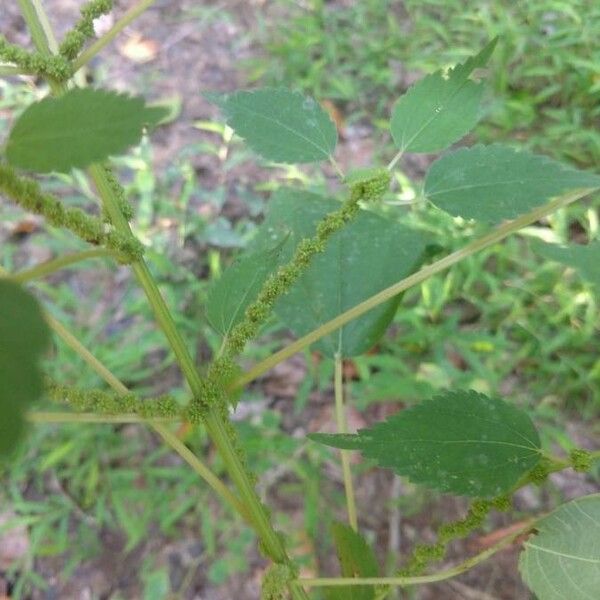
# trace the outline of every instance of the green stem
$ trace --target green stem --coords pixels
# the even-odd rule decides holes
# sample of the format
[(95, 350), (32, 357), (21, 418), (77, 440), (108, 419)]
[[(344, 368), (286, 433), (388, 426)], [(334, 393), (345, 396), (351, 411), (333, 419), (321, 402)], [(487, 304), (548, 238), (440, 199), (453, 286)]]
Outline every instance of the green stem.
[(329, 158), (331, 164), (335, 170), (340, 180), (343, 181), (345, 176), (344, 177), (344, 173), (339, 164), (331, 154)]
[[(335, 402), (335, 409), (336, 421), (338, 433), (346, 434), (348, 430), (344, 402), (343, 375), (343, 362), (340, 354), (336, 352), (335, 359), (334, 380)], [(340, 450), (343, 476), (347, 508), (348, 518), (350, 525), (354, 531), (358, 531), (357, 512), (350, 463), (350, 451)]]
[(213, 489), (217, 491), (222, 498), (226, 499), (230, 506), (236, 511), (251, 525), (252, 520), (245, 505), (235, 496), (229, 490), (217, 476), (213, 474), (181, 440), (169, 429), (164, 425), (159, 423), (151, 422), (152, 427), (163, 439), (172, 448), (189, 464)]
[(362, 585), (408, 586), (439, 582), (459, 575), (479, 564), (514, 542), (518, 537), (531, 530), (534, 524), (544, 516), (530, 520), (515, 532), (500, 541), (486, 550), (450, 569), (430, 575), (411, 577), (383, 577), (361, 578), (307, 578), (298, 580), (299, 584), (305, 587), (357, 586)]
[[(265, 550), (274, 562), (285, 564), (293, 568), (293, 564), (287, 555), (281, 539), (273, 527), (268, 514), (256, 492), (251, 477), (240, 460), (226, 427), (226, 422), (218, 407), (211, 407), (205, 417), (205, 425), (209, 435), (220, 452), (228, 471), (236, 486)], [(176, 327), (172, 316), (144, 260), (140, 259), (132, 264), (132, 268), (150, 303), (160, 326), (171, 346), (194, 397), (201, 398), (203, 390), (203, 383), (181, 335)], [(104, 207), (114, 227), (123, 233), (132, 234), (127, 220), (123, 215), (113, 189), (104, 169), (97, 164), (89, 168), (89, 173), (97, 188)], [(23, 13), (41, 52), (50, 52), (55, 46), (57, 53), (58, 48), (51, 30), (45, 32), (43, 24), (48, 22), (38, 0), (20, 0)], [(153, 0), (144, 0), (129, 11), (119, 22), (120, 28), (124, 27), (151, 4)], [(308, 600), (306, 593), (292, 581), (289, 585), (289, 590), (294, 600)], [(63, 93), (65, 85), (50, 81), (52, 91), (56, 94)], [(88, 60), (100, 47), (96, 44), (90, 47), (84, 60)], [(29, 12), (29, 1), (39, 8), (39, 11)], [(107, 33), (104, 37), (107, 44), (112, 38)], [(111, 30), (114, 34), (118, 33), (116, 26)]]
[(0, 76), (15, 76), (29, 74), (24, 72), (24, 70), (17, 66), (8, 64), (0, 64)]
[(128, 388), (87, 349), (72, 333), (51, 315), (46, 314), (45, 319), (51, 328), (63, 341), (70, 348), (107, 383), (113, 389), (118, 393), (125, 394), (129, 392)]
[(142, 0), (133, 6), (103, 35), (86, 49), (73, 63), (74, 73), (85, 65), (107, 45), (126, 27), (134, 20), (153, 4), (157, 0)]
[(443, 271), (480, 251), (497, 243), (522, 228), (531, 224), (590, 193), (591, 189), (585, 189), (562, 196), (515, 219), (501, 225), (489, 233), (458, 250), (383, 290), (324, 324), (257, 364), (247, 372), (235, 380), (230, 387), (234, 389), (242, 387), (254, 380), (278, 364), (325, 336), (331, 333), (402, 292), (421, 283), (434, 275)]
[[(256, 491), (249, 475), (241, 461), (232, 442), (223, 417), (217, 407), (210, 407), (204, 417), (204, 423), (208, 433), (219, 452), (246, 508), (257, 533), (267, 553), (274, 562), (287, 564), (291, 564), (279, 536), (272, 526), (270, 519)], [(194, 397), (201, 398), (203, 393), (203, 383), (183, 339), (176, 326), (169, 310), (146, 264), (143, 259), (131, 264), (135, 274), (144, 290), (158, 322), (175, 354)], [(111, 186), (102, 167), (96, 165), (89, 168), (89, 173), (96, 186), (105, 209), (115, 228), (120, 231), (132, 235), (129, 224), (121, 212)], [(306, 596), (301, 589), (292, 587), (290, 591), (297, 600), (305, 600)]]
[(390, 171), (394, 168), (397, 163), (401, 158), (403, 156), (404, 150), (400, 150), (393, 158), (388, 165), (387, 168)]
[(43, 54), (58, 54), (58, 45), (47, 16), (43, 8), (40, 0), (18, 0), (22, 14), (31, 34), (32, 40), (37, 50)]
[[(232, 444), (221, 415), (216, 408), (211, 408), (205, 416), (205, 425), (210, 436), (220, 453), (228, 471), (247, 507), (258, 534), (273, 560), (277, 562), (287, 562), (287, 558), (280, 539), (271, 524), (268, 516), (254, 489), (253, 485)], [(145, 292), (156, 318), (177, 358), (194, 397), (201, 397), (203, 393), (202, 381), (197, 371), (193, 360), (177, 328), (152, 275), (144, 261), (132, 262), (132, 268)], [(95, 165), (88, 170), (97, 188), (105, 208), (115, 228), (125, 233), (131, 234), (131, 230), (117, 203), (111, 186), (102, 167)]]
[[(202, 390), (202, 383), (194, 362), (177, 328), (169, 310), (147, 265), (144, 260), (140, 259), (131, 265), (138, 280), (144, 291), (153, 310), (158, 323), (165, 335), (180, 365), (186, 379), (194, 396), (199, 395)], [(115, 229), (129, 236), (134, 236), (128, 222), (122, 213), (109, 180), (102, 166), (93, 164), (87, 171), (96, 186), (104, 207)]]
[(106, 249), (101, 248), (97, 249), (92, 249), (66, 255), (43, 263), (26, 270), (11, 275), (11, 279), (20, 283), (25, 283), (35, 279), (45, 277), (65, 268), (91, 258), (114, 258), (116, 254)]
[[(246, 509), (240, 502), (212, 472), (192, 453), (185, 446), (177, 437), (172, 435), (165, 426), (153, 421), (146, 421), (163, 439), (166, 443), (190, 465), (197, 474), (201, 476), (216, 493), (244, 517), (248, 519)], [(97, 359), (86, 347), (61, 324), (47, 314), (46, 319), (50, 326), (59, 337), (74, 351), (99, 375), (104, 379), (112, 389), (119, 393), (124, 394), (129, 392), (128, 388)], [(106, 419), (107, 415), (100, 415)]]
[[(214, 490), (224, 500), (250, 522), (247, 509), (209, 469), (173, 435), (162, 425), (154, 420), (143, 420), (150, 425), (165, 441), (168, 445), (184, 459)], [(66, 328), (57, 320), (46, 313), (45, 318), (50, 327), (63, 341), (69, 347), (81, 358), (117, 393), (124, 394), (129, 392), (128, 388), (107, 368)], [(41, 421), (52, 422), (52, 415), (57, 415), (61, 413), (30, 413), (30, 418)], [(96, 415), (103, 420), (95, 422), (112, 422), (109, 415)], [(0, 276), (7, 276), (8, 272), (0, 266)], [(82, 416), (74, 414), (73, 417)], [(64, 412), (61, 416), (66, 417)], [(129, 422), (139, 422), (133, 420)]]

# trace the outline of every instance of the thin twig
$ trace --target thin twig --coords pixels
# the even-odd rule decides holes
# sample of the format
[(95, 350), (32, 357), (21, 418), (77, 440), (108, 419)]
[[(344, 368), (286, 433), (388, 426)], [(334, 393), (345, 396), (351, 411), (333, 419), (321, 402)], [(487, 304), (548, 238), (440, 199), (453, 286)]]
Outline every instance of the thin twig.
[[(342, 434), (346, 434), (348, 430), (344, 402), (343, 371), (343, 362), (340, 354), (336, 353), (335, 358), (334, 381), (336, 422), (338, 433)], [(340, 450), (345, 493), (346, 499), (348, 518), (350, 525), (354, 531), (358, 531), (357, 515), (355, 498), (350, 463), (350, 453), (344, 450)]]
[(520, 529), (501, 540), (493, 546), (452, 568), (429, 575), (412, 577), (386, 577), (352, 578), (337, 577), (327, 578), (307, 578), (297, 580), (301, 585), (307, 587), (317, 587), (360, 586), (364, 585), (409, 586), (443, 581), (459, 575), (474, 567), (513, 543), (518, 537), (531, 530), (535, 523), (548, 515), (544, 514), (527, 521)]
[(129, 9), (120, 19), (116, 21), (112, 28), (103, 35), (95, 42), (88, 47), (73, 63), (74, 73), (85, 65), (107, 45), (126, 27), (153, 4), (157, 0), (142, 0)]

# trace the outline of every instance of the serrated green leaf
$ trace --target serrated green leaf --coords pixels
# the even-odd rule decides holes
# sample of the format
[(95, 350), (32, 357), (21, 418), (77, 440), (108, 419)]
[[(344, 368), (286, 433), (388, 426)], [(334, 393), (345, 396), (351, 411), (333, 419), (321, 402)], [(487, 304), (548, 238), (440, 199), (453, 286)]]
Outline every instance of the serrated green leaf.
[(48, 97), (29, 106), (16, 122), (10, 133), (6, 148), (7, 160), (14, 166), (39, 172), (67, 172), (74, 168), (83, 168), (112, 156), (123, 153), (128, 147), (138, 143), (142, 135), (144, 126), (156, 124), (165, 114), (164, 109), (146, 107), (143, 99), (105, 90), (76, 88), (59, 97)]
[[(301, 336), (409, 274), (420, 258), (425, 246), (424, 236), (398, 223), (386, 219), (368, 211), (362, 211), (342, 230), (333, 235), (328, 242), (325, 251), (314, 258), (306, 271), (287, 293), (275, 304), (275, 312), (297, 335)], [(314, 234), (317, 222), (327, 214), (340, 208), (340, 202), (310, 193), (292, 190), (281, 190), (272, 198), (268, 216), (258, 232), (256, 246), (264, 248), (264, 244), (271, 244), (288, 237), (280, 256), (282, 262), (289, 260), (298, 242)], [(318, 341), (316, 347), (330, 357), (339, 352), (344, 356), (357, 355), (370, 349), (385, 331), (397, 309), (399, 298), (394, 298), (348, 324), (337, 332)]]
[(497, 43), (496, 37), (475, 56), (470, 58), (463, 64), (458, 65), (445, 76), (442, 71), (431, 74), (414, 85), (398, 100), (393, 109), (390, 128), (395, 144), (401, 150), (407, 152), (433, 152), (442, 150), (468, 133), (476, 124), (480, 117), (480, 106), (484, 86), (468, 79), (474, 70), (486, 65)]
[(600, 493), (575, 499), (561, 506), (537, 525), (537, 534), (529, 538), (520, 557), (519, 566), (523, 579), (539, 600), (595, 600), (600, 593)]
[(37, 301), (27, 292), (17, 284), (4, 280), (0, 280), (0, 456), (11, 454), (25, 429), (25, 412), (34, 401), (38, 399), (43, 390), (42, 379), (38, 365), (41, 356), (48, 346), (50, 337), (48, 328), (42, 316)]
[(594, 189), (600, 187), (600, 177), (591, 173), (576, 170), (544, 156), (535, 155), (524, 151), (517, 151), (507, 146), (496, 144), (488, 146), (479, 145), (469, 148), (463, 148), (447, 154), (432, 164), (426, 176), (425, 185), (425, 194), (436, 206), (453, 215), (493, 223), (514, 218), (535, 208), (552, 198), (577, 189)]
[(219, 106), (227, 118), (228, 125), (249, 144), (252, 149), (266, 159), (286, 163), (308, 163), (326, 160), (333, 154), (337, 141), (337, 129), (327, 113), (315, 100), (300, 93), (283, 88), (265, 88), (254, 91), (239, 91), (229, 95), (212, 95), (208, 97)]
[(223, 335), (227, 335), (233, 327), (239, 323), (244, 317), (245, 310), (256, 298), (268, 276), (274, 271), (280, 261), (281, 247), (286, 241), (285, 239), (274, 248), (243, 255), (227, 269), (211, 288), (206, 303), (207, 317), (212, 326)]
[[(361, 535), (346, 524), (337, 522), (332, 524), (331, 529), (341, 567), (341, 573), (343, 577), (377, 577), (379, 573), (378, 562), (372, 549)], [(346, 586), (328, 588), (325, 593), (327, 600), (372, 600), (375, 596), (374, 586)]]
[(533, 468), (540, 459), (540, 439), (532, 422), (525, 412), (497, 398), (491, 398), (473, 391), (450, 391), (405, 410), (370, 428), (359, 430), (358, 434), (311, 434), (311, 439), (336, 448), (360, 450), (363, 455), (417, 483), (445, 492), (476, 497), (492, 497), (509, 491), (522, 475)]
[(540, 255), (549, 260), (558, 262), (573, 268), (586, 280), (590, 283), (595, 286), (596, 290), (600, 293), (600, 241), (593, 241), (586, 245), (571, 244), (567, 246), (561, 246), (540, 242), (534, 243), (534, 248)]

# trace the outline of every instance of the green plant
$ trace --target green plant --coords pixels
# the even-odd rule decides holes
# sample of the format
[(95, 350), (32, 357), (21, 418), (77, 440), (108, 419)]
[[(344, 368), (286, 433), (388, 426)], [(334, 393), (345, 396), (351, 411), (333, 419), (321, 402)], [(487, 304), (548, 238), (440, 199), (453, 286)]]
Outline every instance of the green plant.
[[(311, 587), (325, 587), (327, 598), (385, 598), (391, 587), (446, 580), (483, 561), (522, 534), (540, 531), (521, 556), (524, 579), (541, 598), (590, 596), (597, 583), (598, 495), (585, 496), (561, 506), (552, 514), (533, 517), (493, 547), (451, 569), (423, 575), (431, 563), (444, 557), (448, 544), (481, 526), (491, 510), (509, 511), (513, 493), (525, 485), (544, 483), (550, 473), (570, 468), (587, 473), (600, 454), (573, 446), (565, 457), (546, 449), (528, 413), (506, 401), (469, 390), (449, 390), (354, 435), (347, 432), (342, 359), (364, 353), (379, 339), (395, 315), (401, 293), (600, 188), (598, 176), (498, 144), (456, 150), (435, 161), (427, 175), (423, 192), (435, 208), (464, 220), (496, 226), (455, 251), (414, 271), (425, 259), (426, 236), (373, 211), (388, 193), (394, 168), (405, 152), (429, 152), (445, 149), (469, 132), (478, 119), (483, 84), (473, 79), (473, 72), (487, 63), (497, 40), (447, 73), (435, 73), (414, 86), (394, 107), (390, 131), (399, 151), (387, 168), (377, 167), (343, 174), (333, 157), (337, 139), (335, 126), (314, 99), (280, 87), (210, 97), (225, 113), (228, 123), (261, 156), (282, 163), (330, 162), (343, 187), (343, 202), (297, 190), (281, 190), (274, 196), (270, 212), (247, 252), (216, 282), (207, 300), (206, 315), (222, 338), (211, 364), (198, 368), (144, 258), (145, 249), (129, 228), (132, 213), (122, 187), (105, 160), (141, 138), (143, 127), (155, 125), (162, 115), (139, 100), (104, 91), (72, 88), (69, 78), (151, 2), (146, 0), (135, 6), (102, 38), (83, 51), (93, 17), (112, 8), (110, 2), (94, 0), (82, 10), (82, 19), (60, 47), (56, 44), (37, 0), (19, 1), (38, 51), (33, 54), (3, 42), (1, 54), (10, 63), (5, 72), (33, 72), (46, 78), (54, 97), (36, 102), (23, 113), (10, 132), (0, 168), (0, 191), (9, 199), (99, 248), (58, 258), (26, 272), (5, 275), (0, 291), (0, 364), (4, 454), (9, 458), (27, 419), (35, 422), (146, 423), (256, 532), (262, 553), (272, 564), (263, 581), (263, 598), (306, 598)], [(349, 524), (332, 525), (343, 577), (302, 578), (255, 487), (256, 481), (247, 464), (245, 448), (228, 417), (241, 388), (281, 361), (314, 343), (322, 354), (333, 360), (337, 435), (313, 434), (312, 439), (340, 449)], [(20, 285), (86, 259), (100, 257), (131, 265), (188, 384), (191, 398), (180, 399), (169, 394), (147, 400), (132, 392), (53, 317), (48, 316)], [(358, 532), (358, 517), (348, 454), (357, 449), (377, 463), (430, 488), (474, 499), (465, 517), (439, 527), (436, 543), (418, 545), (396, 577), (382, 577), (373, 551)], [(66, 205), (18, 170), (66, 171), (85, 167), (102, 204), (100, 218)], [(44, 377), (39, 362), (49, 338), (48, 327), (113, 389), (78, 389)], [(289, 326), (300, 338), (244, 372), (237, 359), (273, 314)], [(173, 420), (204, 428), (216, 447), (229, 479), (217, 476), (170, 428)], [(598, 273), (589, 263), (598, 246), (591, 242), (586, 248), (544, 249), (540, 251), (573, 267), (597, 286)], [(43, 395), (50, 401), (69, 404), (72, 411), (37, 412), (26, 409)], [(144, 532), (123, 513), (120, 519), (133, 544)], [(552, 579), (559, 566), (578, 578)], [(116, 496), (115, 511), (122, 514), (123, 497)], [(152, 584), (164, 588), (164, 576)]]
[(285, 19), (272, 35), (266, 27), (259, 38), (265, 48), (265, 56), (251, 62), (251, 75), (268, 83), (279, 81), (300, 87), (308, 93), (335, 101), (349, 117), (374, 113), (381, 121), (387, 117), (389, 99), (416, 71), (428, 73), (455, 63), (470, 55), (488, 39), (500, 35), (503, 47), (495, 53), (490, 81), (494, 99), (476, 130), (477, 138), (487, 142), (517, 138), (530, 149), (573, 161), (583, 167), (594, 167), (600, 156), (600, 134), (597, 129), (599, 84), (597, 70), (599, 51), (594, 41), (600, 22), (600, 10), (595, 0), (541, 0), (532, 5), (508, 0), (484, 1), (476, 4), (465, 0), (388, 0), (341, 4), (314, 0), (303, 3), (284, 3)]

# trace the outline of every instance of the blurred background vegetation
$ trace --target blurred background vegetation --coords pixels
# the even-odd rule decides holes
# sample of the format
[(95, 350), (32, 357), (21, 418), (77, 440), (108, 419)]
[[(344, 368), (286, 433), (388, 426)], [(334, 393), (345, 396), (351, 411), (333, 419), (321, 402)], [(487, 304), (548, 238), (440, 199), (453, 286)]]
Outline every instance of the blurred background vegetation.
[[(394, 154), (387, 128), (392, 103), (421, 75), (456, 64), (498, 34), (500, 41), (488, 69), (488, 98), (484, 118), (467, 143), (503, 141), (598, 171), (600, 159), (600, 5), (594, 0), (485, 1), (441, 0), (314, 0), (240, 3), (226, 0), (213, 4), (161, 1), (127, 34), (128, 51), (119, 46), (97, 60), (87, 76), (96, 83), (111, 86), (114, 66), (135, 92), (157, 96), (172, 108), (172, 122), (126, 157), (116, 161), (136, 210), (135, 231), (151, 246), (146, 253), (170, 305), (180, 309), (179, 325), (202, 362), (220, 342), (203, 317), (202, 303), (211, 282), (247, 243), (264, 214), (271, 190), (290, 184), (324, 190), (332, 188), (328, 174), (267, 164), (253, 157), (207, 106), (191, 104), (189, 74), (178, 42), (152, 27), (159, 19), (177, 39), (200, 35), (191, 53), (205, 50), (213, 61), (211, 77), (199, 74), (195, 92), (281, 84), (299, 88), (323, 101), (339, 128), (341, 165), (379, 164)], [(19, 531), (26, 549), (9, 561), (0, 550), (0, 577), (12, 598), (253, 598), (264, 564), (253, 548), (252, 532), (223, 509), (188, 469), (141, 426), (83, 426), (36, 426), (14, 464), (0, 471), (0, 538)], [(586, 284), (560, 266), (544, 262), (529, 249), (529, 239), (583, 242), (598, 238), (598, 197), (562, 212), (406, 293), (390, 332), (373, 352), (345, 364), (353, 426), (360, 426), (448, 387), (469, 388), (504, 396), (527, 407), (541, 426), (546, 442), (568, 448), (572, 439), (584, 445), (599, 434), (600, 378), (598, 300)], [(306, 431), (326, 426), (331, 419), (331, 364), (308, 352), (282, 365), (243, 394), (237, 425), (280, 527), (289, 534), (293, 553), (303, 556), (306, 570), (327, 569), (329, 536), (322, 523), (344, 511), (336, 455), (303, 441)], [(119, 378), (143, 393), (161, 393), (172, 387), (184, 398), (181, 380), (145, 302), (125, 269), (95, 262), (35, 284), (49, 311), (72, 329)], [(443, 520), (455, 517), (465, 506), (372, 471), (366, 463), (356, 465), (364, 528), (392, 573), (401, 552)], [(420, 180), (433, 156), (404, 159), (395, 176), (395, 187), (378, 210), (423, 230), (435, 244), (431, 252), (442, 255), (461, 247), (479, 228), (430, 209), (420, 194)], [(80, 247), (77, 242), (2, 201), (0, 263), (16, 270)], [(16, 115), (40, 93), (28, 79), (0, 81), (0, 139)], [(103, 385), (72, 352), (59, 344), (45, 366), (55, 379), (84, 387)], [(544, 492), (529, 492), (517, 501), (518, 510), (530, 510), (598, 485), (598, 472), (587, 481), (555, 479)], [(515, 574), (486, 570), (468, 584), (503, 598), (527, 598)], [(81, 174), (44, 179), (44, 185), (75, 205), (94, 206), (94, 195)], [(247, 354), (248, 365), (278, 347), (286, 333), (273, 321)], [(201, 430), (185, 441), (222, 470)], [(49, 0), (46, 4), (59, 28), (72, 5)], [(407, 593), (410, 598), (463, 597), (434, 587)], [(0, 16), (0, 30), (8, 36), (15, 19)], [(161, 84), (168, 75), (176, 77), (173, 88)]]

